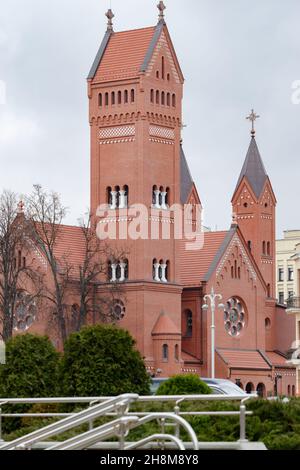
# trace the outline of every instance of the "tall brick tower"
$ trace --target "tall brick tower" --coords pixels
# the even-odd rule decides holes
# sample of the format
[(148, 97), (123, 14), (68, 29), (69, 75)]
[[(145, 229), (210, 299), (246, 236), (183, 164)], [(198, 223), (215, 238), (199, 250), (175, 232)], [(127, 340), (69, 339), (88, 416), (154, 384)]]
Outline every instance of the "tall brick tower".
[(253, 110), (249, 117), (252, 122), (251, 140), (245, 161), (241, 171), (235, 191), (232, 200), (234, 219), (238, 224), (245, 239), (264, 278), (267, 288), (267, 297), (274, 298), (275, 294), (275, 228), (276, 200), (270, 180), (267, 174), (256, 142), (254, 124), (255, 121), (258, 117)]
[[(108, 204), (111, 209), (116, 211), (115, 223), (119, 232), (120, 224), (125, 222), (127, 209), (139, 204), (154, 212), (159, 222), (159, 239), (152, 239), (150, 226), (154, 215), (145, 217), (148, 236), (137, 239), (117, 239), (110, 244), (128, 253), (125, 258), (112, 263), (110, 281), (122, 283), (126, 292), (126, 304), (117, 307), (122, 313), (121, 325), (130, 330), (137, 340), (138, 346), (150, 367), (162, 369), (164, 373), (180, 371), (181, 331), (181, 289), (179, 282), (176, 241), (174, 237), (173, 221), (169, 209), (173, 204), (181, 203), (181, 175), (184, 156), (180, 144), (182, 120), (182, 97), (184, 80), (164, 18), (164, 4), (161, 0), (159, 4), (159, 21), (155, 27), (119, 32), (114, 32), (112, 10), (106, 13), (108, 20), (107, 30), (88, 77), (89, 116), (91, 128), (91, 209), (94, 216), (100, 204)], [(170, 229), (171, 237), (164, 241), (160, 234), (167, 225)]]

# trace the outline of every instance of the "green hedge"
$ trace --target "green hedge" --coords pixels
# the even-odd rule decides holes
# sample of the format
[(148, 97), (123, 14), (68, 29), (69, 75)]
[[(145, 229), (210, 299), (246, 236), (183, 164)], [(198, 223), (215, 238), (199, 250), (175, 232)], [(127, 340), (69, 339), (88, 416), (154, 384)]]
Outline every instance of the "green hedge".
[(176, 375), (161, 383), (155, 395), (178, 395), (185, 394), (183, 395), (194, 394), (211, 394), (212, 392), (209, 386), (198, 377), (200, 376), (193, 374), (189, 374), (185, 375)]
[(72, 334), (66, 342), (61, 367), (61, 379), (62, 393), (67, 396), (113, 396), (124, 393), (149, 394), (150, 378), (146, 371), (142, 357), (135, 347), (135, 342), (128, 332), (112, 325), (97, 325), (90, 327), (85, 327), (80, 332)]

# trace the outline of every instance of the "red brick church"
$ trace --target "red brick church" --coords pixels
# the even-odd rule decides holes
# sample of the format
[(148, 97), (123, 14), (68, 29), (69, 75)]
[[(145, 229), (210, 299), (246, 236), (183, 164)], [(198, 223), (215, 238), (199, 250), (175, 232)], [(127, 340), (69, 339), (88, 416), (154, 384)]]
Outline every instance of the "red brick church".
[[(88, 77), (89, 116), (91, 133), (91, 210), (99, 225), (115, 224), (118, 236), (110, 242), (112, 246), (126, 250), (126, 258), (110, 265), (110, 282), (121, 283), (125, 292), (125, 300), (116, 303), (120, 326), (129, 330), (136, 340), (150, 373), (162, 377), (177, 373), (197, 372), (202, 376), (211, 376), (211, 310), (202, 308), (205, 301), (204, 296), (213, 290), (222, 296), (222, 308), (215, 307), (215, 355), (216, 377), (223, 377), (239, 383), (247, 391), (258, 390), (264, 394), (272, 394), (276, 385), (279, 393), (292, 394), (295, 389), (295, 369), (287, 363), (287, 353), (293, 341), (293, 320), (288, 318), (283, 307), (277, 305), (275, 297), (275, 224), (276, 198), (259, 152), (253, 127), (249, 148), (232, 197), (233, 223), (228, 231), (204, 233), (203, 247), (196, 249), (187, 249), (187, 242), (175, 236), (173, 207), (188, 205), (192, 208), (191, 224), (195, 226), (195, 214), (201, 212), (201, 202), (182, 147), (182, 105), (184, 78), (164, 17), (164, 3), (159, 2), (159, 20), (156, 26), (116, 33), (113, 28), (113, 14), (110, 9), (107, 14), (108, 26)], [(122, 224), (131, 221), (127, 209), (137, 204), (147, 208), (150, 215), (143, 220), (147, 227), (155, 220), (158, 225), (157, 237), (120, 237)], [(80, 238), (75, 227), (65, 229), (63, 243), (70, 243), (76, 263), (80, 262)], [(99, 213), (99, 205), (105, 205), (116, 214), (114, 218)], [(161, 233), (168, 228), (171, 237), (164, 238)], [(250, 116), (253, 122), (256, 116), (253, 112)]]

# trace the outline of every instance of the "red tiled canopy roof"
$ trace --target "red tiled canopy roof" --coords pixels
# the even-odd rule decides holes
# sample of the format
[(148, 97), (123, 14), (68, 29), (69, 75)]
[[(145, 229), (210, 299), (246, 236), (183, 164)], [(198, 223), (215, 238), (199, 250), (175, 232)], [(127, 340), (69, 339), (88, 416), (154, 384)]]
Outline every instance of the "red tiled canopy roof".
[(242, 369), (270, 369), (271, 367), (263, 357), (258, 350), (247, 350), (225, 349), (217, 349), (216, 351), (223, 361), (227, 364), (229, 368)]
[(109, 40), (104, 53), (101, 59), (100, 65), (94, 78), (96, 82), (113, 79), (135, 78), (138, 75), (149, 48), (156, 29), (156, 26), (134, 30), (112, 33)]
[(186, 248), (187, 240), (180, 240), (180, 250), (179, 254), (180, 274), (181, 283), (186, 286), (189, 285), (198, 285), (204, 278), (222, 246), (229, 232), (227, 231), (221, 231), (217, 232), (204, 232), (204, 247), (198, 250), (187, 250)]
[(159, 317), (152, 331), (152, 335), (167, 334), (176, 335), (176, 334), (180, 335), (181, 333), (169, 316), (164, 313), (162, 313)]

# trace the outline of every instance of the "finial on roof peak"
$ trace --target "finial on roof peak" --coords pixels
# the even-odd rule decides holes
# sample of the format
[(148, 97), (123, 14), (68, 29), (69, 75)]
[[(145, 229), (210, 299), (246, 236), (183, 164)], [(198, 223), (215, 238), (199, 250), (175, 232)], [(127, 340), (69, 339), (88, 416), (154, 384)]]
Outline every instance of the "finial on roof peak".
[(113, 21), (112, 21), (115, 16), (113, 12), (112, 13), (112, 9), (108, 9), (108, 10), (105, 15), (108, 19), (107, 27), (107, 31), (113, 31)]
[(254, 124), (257, 119), (261, 117), (255, 113), (254, 110), (255, 109), (252, 109), (250, 115), (245, 118), (251, 122), (252, 122), (252, 127), (251, 134), (252, 138), (254, 138), (256, 133)]
[(164, 21), (164, 11), (166, 8), (165, 3), (164, 5), (164, 1), (160, 1), (158, 5), (157, 6), (157, 7), (159, 11), (159, 21)]
[(17, 206), (17, 213), (19, 214), (23, 214), (24, 212), (24, 202), (21, 200), (20, 200)]

